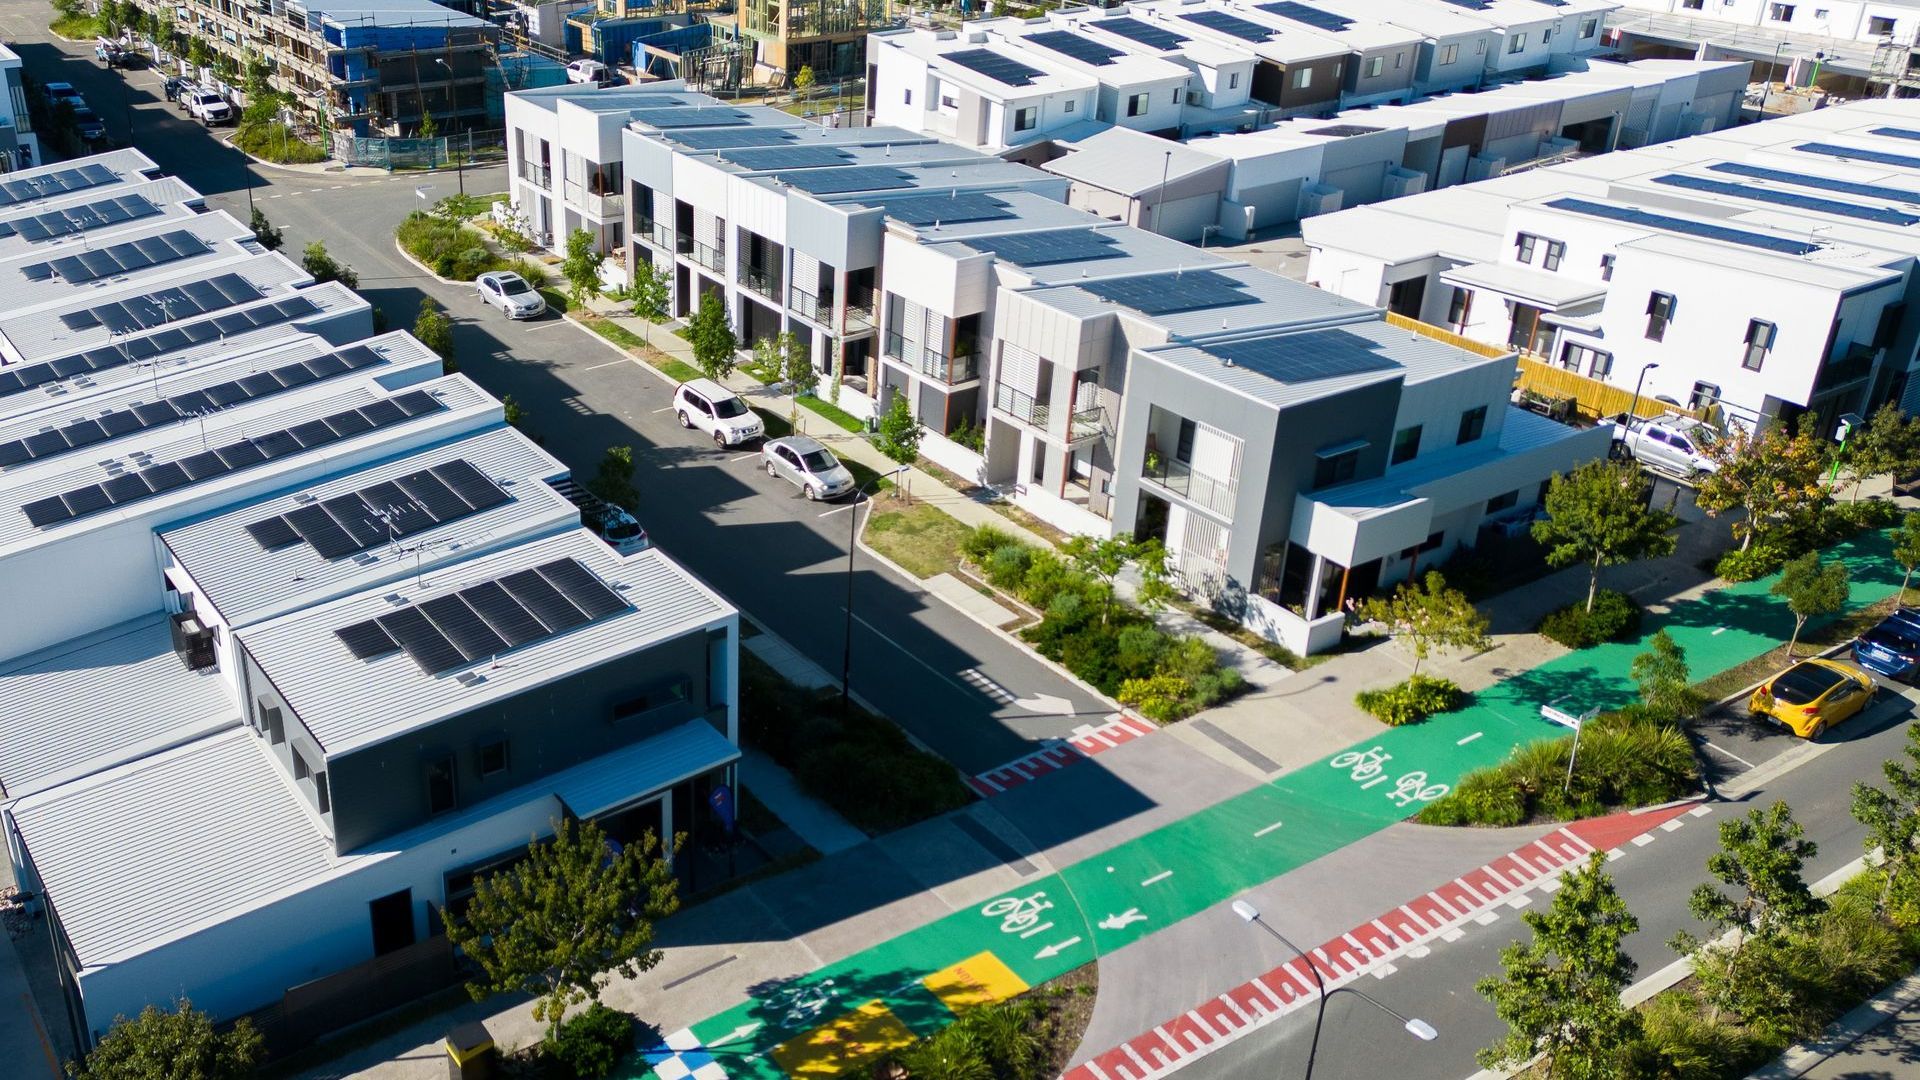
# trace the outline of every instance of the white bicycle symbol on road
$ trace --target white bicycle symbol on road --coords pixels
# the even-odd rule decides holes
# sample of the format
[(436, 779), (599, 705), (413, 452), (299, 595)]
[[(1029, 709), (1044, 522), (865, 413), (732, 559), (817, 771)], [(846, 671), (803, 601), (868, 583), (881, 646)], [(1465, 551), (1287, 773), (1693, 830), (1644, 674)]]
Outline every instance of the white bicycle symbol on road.
[(1385, 762), (1392, 759), (1392, 755), (1385, 753), (1381, 747), (1375, 746), (1365, 751), (1347, 751), (1333, 757), (1330, 762), (1331, 767), (1338, 769), (1351, 768), (1350, 777), (1356, 781), (1364, 781), (1376, 776), (1382, 771)]
[(1033, 926), (1038, 920), (1042, 912), (1053, 907), (1052, 902), (1045, 899), (1046, 892), (1037, 891), (1026, 898), (1008, 896), (991, 901), (980, 909), (981, 915), (990, 918), (1001, 918), (1000, 930), (1004, 933), (1019, 933)]
[(1430, 802), (1447, 794), (1451, 788), (1445, 783), (1428, 783), (1428, 774), (1424, 771), (1412, 771), (1393, 779), (1385, 770), (1385, 764), (1393, 757), (1377, 745), (1363, 751), (1351, 750), (1340, 753), (1328, 760), (1331, 768), (1348, 770), (1348, 776), (1364, 790), (1392, 781), (1395, 787), (1384, 795), (1401, 807), (1407, 807), (1416, 802)]

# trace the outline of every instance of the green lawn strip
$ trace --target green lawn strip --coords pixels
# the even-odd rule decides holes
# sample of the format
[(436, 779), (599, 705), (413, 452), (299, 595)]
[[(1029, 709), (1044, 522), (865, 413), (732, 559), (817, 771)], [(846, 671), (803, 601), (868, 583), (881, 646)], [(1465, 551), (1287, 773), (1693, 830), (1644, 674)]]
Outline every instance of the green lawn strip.
[(927, 578), (939, 573), (957, 571), (959, 564), (958, 547), (970, 530), (956, 519), (932, 506), (922, 503), (903, 509), (885, 509), (874, 513), (867, 521), (865, 539), (868, 544), (918, 577)]
[(809, 409), (849, 432), (858, 434), (866, 431), (866, 426), (863, 422), (836, 406), (820, 398), (809, 396), (803, 396), (798, 399), (802, 407)]
[[(1029, 898), (1052, 905), (1034, 923), (1003, 931), (1002, 920), (970, 907), (771, 989), (691, 1028), (733, 1078), (786, 1080), (767, 1052), (874, 999), (883, 1000), (906, 1025), (922, 1036), (937, 1030), (952, 1018), (918, 981), (926, 975), (989, 950), (1031, 986), (1039, 984), (1407, 818), (1425, 804), (1421, 796), (1503, 759), (1513, 747), (1564, 733), (1538, 716), (1539, 705), (1563, 697), (1572, 710), (1623, 705), (1634, 698), (1629, 666), (1647, 638), (1663, 627), (1683, 646), (1696, 673), (1718, 672), (1777, 646), (1791, 630), (1791, 617), (1778, 599), (1766, 595), (1772, 578), (1727, 587), (1647, 617), (1641, 638), (1570, 653), (1482, 690), (1465, 709), (1383, 732), (1379, 736), (992, 899)], [(1897, 590), (1901, 574), (1890, 561), (1888, 536), (1871, 532), (1831, 550), (1853, 569), (1853, 607), (1871, 603)], [(1382, 764), (1378, 772), (1336, 759), (1354, 752), (1369, 753)], [(652, 1073), (645, 1059), (636, 1059), (615, 1075), (636, 1079)], [(1019, 933), (1048, 921), (1055, 925), (1029, 938)]]

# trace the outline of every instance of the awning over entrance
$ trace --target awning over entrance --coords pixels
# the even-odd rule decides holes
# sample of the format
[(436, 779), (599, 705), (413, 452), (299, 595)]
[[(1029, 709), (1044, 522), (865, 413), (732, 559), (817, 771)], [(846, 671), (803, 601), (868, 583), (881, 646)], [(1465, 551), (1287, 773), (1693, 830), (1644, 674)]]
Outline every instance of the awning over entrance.
[(554, 795), (577, 817), (588, 818), (739, 760), (740, 750), (704, 720), (695, 720), (671, 731), (595, 759), (552, 777)]
[(1463, 265), (1444, 271), (1440, 276), (1443, 283), (1473, 290), (1491, 292), (1553, 313), (1603, 301), (1607, 290), (1568, 276), (1503, 262), (1483, 262)]

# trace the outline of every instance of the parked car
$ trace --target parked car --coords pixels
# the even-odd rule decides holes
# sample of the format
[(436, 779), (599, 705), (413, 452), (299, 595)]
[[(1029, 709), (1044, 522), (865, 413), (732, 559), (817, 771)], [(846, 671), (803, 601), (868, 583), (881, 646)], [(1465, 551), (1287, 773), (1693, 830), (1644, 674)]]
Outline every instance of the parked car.
[(683, 428), (697, 429), (709, 434), (719, 447), (738, 445), (764, 436), (764, 428), (759, 418), (740, 397), (713, 380), (701, 378), (681, 384), (674, 396), (674, 406), (678, 421)]
[(475, 280), (476, 289), (481, 300), (489, 306), (499, 308), (512, 320), (535, 318), (546, 311), (547, 305), (540, 293), (518, 273), (511, 271), (494, 271), (479, 275)]
[(1912, 683), (1920, 679), (1920, 608), (1902, 607), (1893, 612), (1880, 623), (1857, 638), (1852, 651), (1854, 663), (1875, 674)]
[(622, 556), (650, 548), (650, 539), (644, 529), (628, 511), (593, 494), (568, 479), (554, 482), (553, 487), (581, 511), (582, 523)]
[(1878, 686), (1870, 673), (1850, 664), (1831, 659), (1811, 658), (1794, 665), (1770, 680), (1754, 692), (1749, 703), (1750, 715), (1768, 718), (1803, 738), (1813, 739), (1861, 711), (1872, 701)]
[(1720, 439), (1719, 431), (1695, 418), (1673, 414), (1666, 414), (1652, 419), (1633, 419), (1630, 424), (1616, 425), (1615, 444), (1621, 452), (1648, 466), (1684, 478), (1692, 478), (1718, 469), (1716, 463), (1705, 455), (1705, 449)]
[(218, 94), (203, 88), (197, 88), (184, 95), (188, 112), (209, 127), (228, 122), (234, 117), (231, 105)]
[(76, 130), (82, 139), (89, 143), (99, 142), (106, 138), (107, 130), (103, 120), (89, 107), (83, 104), (73, 109)]
[(599, 61), (590, 59), (580, 59), (569, 63), (566, 68), (567, 81), (571, 83), (601, 86), (611, 85), (614, 80), (611, 72), (605, 64)]
[(180, 101), (183, 90), (188, 86), (188, 81), (179, 76), (170, 76), (163, 80), (163, 93), (167, 101)]
[(50, 103), (56, 104), (64, 100), (76, 106), (84, 104), (84, 100), (76, 89), (69, 83), (62, 81), (54, 81), (43, 84), (43, 92)]
[(834, 499), (852, 493), (855, 488), (854, 476), (824, 445), (809, 436), (797, 435), (770, 440), (762, 449), (763, 460), (769, 476), (786, 479), (800, 487), (808, 500)]

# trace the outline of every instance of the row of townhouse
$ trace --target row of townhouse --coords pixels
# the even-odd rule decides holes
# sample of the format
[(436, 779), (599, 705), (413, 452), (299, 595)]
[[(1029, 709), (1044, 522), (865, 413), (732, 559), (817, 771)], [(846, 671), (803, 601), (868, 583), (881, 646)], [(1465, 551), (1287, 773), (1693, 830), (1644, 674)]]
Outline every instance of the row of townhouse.
[(40, 160), (37, 137), (33, 132), (22, 76), (22, 64), (18, 54), (4, 44), (0, 44), (0, 173), (31, 166)]
[(0, 633), (0, 815), (12, 872), (43, 918), (64, 999), (41, 1006), (84, 1050), (118, 1017), (185, 996), (223, 1021), (249, 1015), (284, 1050), (457, 978), (442, 919), (471, 898), (475, 874), (509, 865), (561, 818), (596, 820), (620, 843), (688, 833), (674, 866), (689, 888), (714, 883), (720, 870), (697, 853), (716, 823), (707, 802), (737, 761), (737, 611), (657, 548), (620, 555), (582, 527), (567, 468), (505, 423), (502, 405), (403, 331), (374, 335), (371, 306), (342, 285), (313, 280), (132, 149), (12, 174), (0, 192), (0, 494), (0, 579), (11, 613)]
[(1606, 452), (1605, 433), (1574, 430), (1508, 406), (1516, 359), (1508, 349), (1465, 349), (1385, 320), (1381, 311), (1066, 205), (1064, 178), (898, 129), (824, 129), (771, 109), (734, 106), (670, 85), (642, 92), (531, 91), (509, 97), (510, 144), (542, 137), (512, 128), (515, 116), (617, 136), (620, 157), (580, 162), (619, 180), (629, 261), (645, 259), (672, 279), (676, 314), (720, 302), (745, 342), (792, 330), (815, 359), (820, 392), (865, 418), (903, 397), (929, 430), (922, 452), (964, 477), (996, 487), (1042, 518), (1072, 532), (1163, 537), (1188, 588), (1303, 653), (1339, 640), (1344, 605), (1476, 541), (1485, 527), (1530, 515), (1549, 476)]
[(1520, 350), (1530, 363), (1643, 396), (1642, 412), (1671, 406), (1718, 409), (1731, 422), (1749, 426), (1814, 411), (1829, 430), (1846, 414), (1864, 415), (1887, 401), (1920, 410), (1920, 385), (1910, 378), (1920, 334), (1915, 266), (1920, 237), (1920, 102), (1875, 99), (1311, 219), (1304, 224), (1309, 280), (1339, 295), (1443, 326), (1482, 343)]
[(1096, 123), (1180, 138), (1209, 132), (1248, 130), (1282, 116), (1327, 116), (1344, 108), (1393, 103), (1576, 67), (1604, 49), (1600, 28), (1613, 0), (1477, 0), (1465, 5), (1436, 0), (1299, 0), (1255, 4), (1244, 0), (1141, 0), (1111, 8), (1068, 8), (1029, 20), (1002, 18), (965, 23), (958, 31), (907, 28), (872, 34), (868, 47), (867, 111), (870, 122), (933, 133), (964, 146), (1000, 153)]

